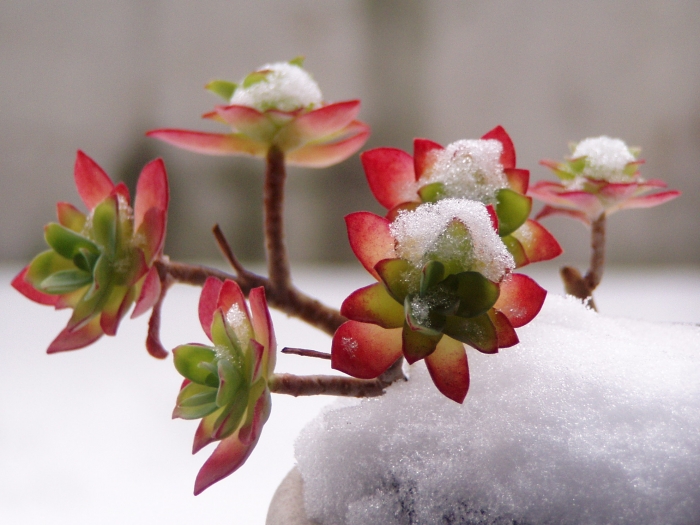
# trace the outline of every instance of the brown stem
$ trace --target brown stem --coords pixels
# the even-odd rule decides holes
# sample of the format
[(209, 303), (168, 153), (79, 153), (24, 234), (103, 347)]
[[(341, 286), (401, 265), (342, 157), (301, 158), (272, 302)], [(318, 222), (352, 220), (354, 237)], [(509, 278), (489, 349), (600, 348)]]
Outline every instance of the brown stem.
[(172, 283), (172, 278), (160, 269), (162, 267), (157, 267), (161, 284), (161, 292), (156, 302), (152, 308), (148, 324), (148, 329), (146, 343), (147, 350), (151, 356), (162, 360), (168, 356), (168, 352), (164, 347), (160, 339), (161, 311), (169, 287)]
[(268, 269), (269, 276), (272, 286), (280, 293), (284, 293), (291, 288), (290, 270), (286, 248), (284, 241), (283, 222), (283, 210), (284, 186), (286, 175), (284, 153), (277, 145), (272, 145), (267, 152), (264, 191), (265, 232)]
[(298, 376), (290, 374), (274, 374), (269, 382), (271, 392), (295, 396), (324, 395), (330, 395), (350, 397), (374, 397), (382, 395), (389, 384), (384, 382), (379, 379), (367, 380), (338, 376), (317, 375), (311, 376)]
[(605, 258), (605, 244), (606, 222), (606, 216), (603, 212), (591, 225), (591, 257), (589, 269), (584, 278), (591, 293), (601, 283), (604, 268)]
[(317, 358), (330, 360), (331, 356), (329, 353), (316, 351), (315, 350), (296, 348), (284, 347), (286, 348), (282, 348), (281, 353), (308, 357), (312, 357)]
[(606, 215), (603, 213), (591, 223), (591, 253), (590, 266), (585, 276), (582, 276), (580, 272), (575, 268), (567, 266), (561, 268), (560, 274), (565, 286), (566, 293), (574, 296), (582, 300), (588, 306), (595, 311), (598, 311), (592, 296), (595, 289), (601, 283), (604, 268), (605, 258), (605, 241)]
[(264, 287), (269, 305), (290, 315), (299, 318), (331, 335), (346, 320), (337, 310), (324, 305), (317, 300), (306, 295), (292, 286), (281, 291), (274, 287), (269, 279), (250, 272), (246, 272), (246, 276), (243, 280), (238, 276), (209, 267), (168, 261), (167, 259), (161, 259), (155, 263), (159, 266), (159, 271), (171, 277), (174, 281), (197, 286), (202, 286), (208, 277), (215, 277), (223, 281), (227, 279), (236, 281), (246, 295), (255, 287)]

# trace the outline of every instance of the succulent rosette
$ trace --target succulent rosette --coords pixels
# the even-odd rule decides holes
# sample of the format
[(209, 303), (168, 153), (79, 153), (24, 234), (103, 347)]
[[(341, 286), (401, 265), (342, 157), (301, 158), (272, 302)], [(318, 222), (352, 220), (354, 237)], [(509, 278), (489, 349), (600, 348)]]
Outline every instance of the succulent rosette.
[(199, 304), (199, 316), (202, 327), (214, 346), (195, 344), (180, 345), (173, 350), (175, 367), (185, 377), (173, 414), (173, 418), (202, 419), (194, 437), (193, 454), (211, 443), (219, 440), (218, 446), (202, 467), (196, 479), (194, 493), (198, 494), (211, 485), (236, 471), (246, 460), (256, 445), (263, 426), (270, 414), (271, 398), (268, 383), (275, 366), (276, 341), (263, 287), (255, 288), (249, 294), (250, 311), (240, 288), (233, 280), (222, 282), (210, 276), (203, 287)]
[(628, 147), (622, 140), (605, 136), (594, 138), (588, 138), (572, 146), (572, 157), (560, 163), (545, 159), (540, 163), (551, 169), (562, 182), (541, 181), (530, 188), (529, 194), (547, 204), (538, 215), (538, 218), (555, 214), (568, 216), (579, 220), (589, 225), (603, 214), (608, 215), (623, 209), (646, 208), (659, 205), (680, 196), (680, 191), (672, 190), (649, 193), (666, 187), (666, 183), (660, 180), (645, 180), (640, 176), (639, 167), (644, 161), (637, 159), (639, 149)]
[(511, 272), (516, 266), (515, 259), (498, 234), (498, 218), (492, 207), (472, 200), (448, 198), (398, 211), (393, 221), (368, 212), (353, 213), (346, 217), (349, 239), (355, 255), (378, 282), (353, 292), (342, 304), (341, 313), (350, 319), (335, 332), (332, 345), (332, 367), (356, 377), (366, 379), (378, 377), (403, 355), (410, 364), (424, 358), (436, 387), (447, 397), (461, 403), (469, 389), (469, 374), (465, 344), (484, 353), (494, 353), (519, 342), (515, 329), (530, 322), (540, 310), (547, 293), (529, 277)]
[(208, 89), (224, 98), (229, 104), (217, 106), (202, 117), (229, 125), (232, 129), (232, 133), (212, 133), (174, 129), (151, 130), (148, 135), (180, 147), (205, 154), (226, 155), (245, 155), (265, 157), (273, 145), (284, 151), (288, 164), (312, 167), (325, 167), (341, 162), (357, 151), (366, 141), (369, 135), (369, 127), (356, 119), (360, 106), (360, 100), (326, 103), (317, 84), (303, 68), (301, 58), (289, 62), (268, 64), (246, 76), (239, 84), (221, 80), (210, 82)]
[(132, 317), (142, 314), (154, 305), (161, 293), (161, 283), (154, 263), (163, 251), (169, 195), (167, 178), (163, 162), (159, 158), (145, 166), (138, 181), (134, 206), (131, 208), (129, 192), (123, 182), (115, 185), (109, 177), (90, 157), (78, 150), (75, 164), (74, 177), (79, 195), (89, 211), (86, 215), (67, 202), (58, 202), (58, 222), (48, 224), (44, 231), (49, 249), (41, 253), (13, 279), (12, 285), (30, 300), (57, 308), (73, 308), (73, 313), (66, 327), (47, 348), (49, 353), (77, 349), (87, 346), (105, 334), (114, 336), (120, 322), (132, 305), (136, 303)]
[(476, 140), (460, 140), (445, 147), (428, 139), (414, 139), (414, 156), (399, 149), (384, 147), (364, 152), (361, 157), (368, 182), (375, 197), (388, 211), (387, 217), (391, 219), (402, 209), (410, 209), (422, 203), (433, 202), (446, 198), (462, 198), (474, 200), (494, 206), (499, 222), (499, 234), (515, 258), (517, 268), (530, 263), (551, 259), (561, 254), (561, 248), (555, 238), (538, 222), (529, 218), (533, 200), (527, 194), (530, 171), (516, 167), (516, 152), (511, 138), (500, 125)]

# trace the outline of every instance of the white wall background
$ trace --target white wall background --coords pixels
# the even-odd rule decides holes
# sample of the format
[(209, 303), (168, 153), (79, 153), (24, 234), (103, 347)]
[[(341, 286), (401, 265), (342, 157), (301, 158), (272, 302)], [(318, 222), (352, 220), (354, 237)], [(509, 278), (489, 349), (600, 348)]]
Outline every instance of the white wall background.
[[(103, 0), (0, 0), (0, 259), (25, 260), (42, 247), (41, 226), (53, 219), (56, 200), (79, 202), (71, 180), (75, 149), (83, 149), (115, 177), (132, 181), (149, 157), (163, 155), (171, 177), (173, 202), (167, 251), (177, 257), (211, 257), (217, 253), (208, 231), (218, 221), (244, 258), (261, 256), (259, 200), (262, 164), (253, 160), (197, 156), (142, 138), (146, 130), (159, 127), (223, 130), (198, 118), (218, 101), (202, 87), (213, 78), (238, 79), (262, 63), (306, 55), (306, 66), (319, 82), (328, 100), (363, 98), (362, 118), (375, 129), (367, 147), (394, 146), (410, 150), (412, 137), (424, 136), (445, 144), (461, 138), (476, 138), (499, 123), (505, 126), (515, 141), (520, 166), (531, 169), (534, 180), (550, 176), (537, 162), (544, 157), (559, 159), (568, 153), (567, 142), (601, 134), (616, 136), (643, 148), (643, 176), (661, 178), (685, 193), (681, 199), (656, 209), (618, 214), (610, 222), (610, 260), (629, 263), (697, 263), (700, 259), (700, 68), (700, 2), (693, 0), (490, 1), (348, 0), (343, 1)], [(348, 258), (342, 215), (357, 209), (379, 210), (367, 188), (358, 159), (354, 158), (337, 167), (319, 171), (291, 170), (287, 203), (289, 247), (295, 260), (336, 260)], [(588, 235), (579, 225), (550, 218), (546, 224), (560, 237), (568, 260), (586, 259)]]

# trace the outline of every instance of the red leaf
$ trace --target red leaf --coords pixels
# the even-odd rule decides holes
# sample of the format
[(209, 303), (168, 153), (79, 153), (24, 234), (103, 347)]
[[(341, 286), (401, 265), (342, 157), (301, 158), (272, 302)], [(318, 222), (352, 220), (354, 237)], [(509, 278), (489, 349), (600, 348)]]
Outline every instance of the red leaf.
[(413, 165), (413, 158), (407, 153), (397, 148), (378, 148), (364, 152), (360, 156), (368, 183), (373, 194), (379, 203), (389, 210), (402, 203), (418, 201), (417, 190)]
[(354, 121), (348, 125), (338, 139), (320, 143), (312, 142), (286, 153), (286, 160), (289, 165), (294, 165), (318, 168), (327, 167), (338, 163), (346, 159), (359, 150), (368, 139), (370, 132), (369, 126), (359, 121)]
[(19, 292), (29, 299), (40, 304), (52, 306), (59, 308), (59, 304), (61, 301), (61, 296), (57, 295), (52, 295), (41, 292), (33, 287), (32, 285), (25, 280), (25, 276), (28, 270), (28, 265), (18, 273), (11, 282), (11, 285)]
[(341, 314), (348, 318), (359, 322), (376, 324), (384, 328), (399, 328), (403, 326), (404, 320), (404, 307), (391, 297), (382, 283), (374, 283), (374, 284), (358, 289), (345, 299), (341, 307)]
[(156, 268), (152, 267), (147, 274), (142, 285), (140, 294), (130, 318), (136, 318), (152, 308), (159, 298), (162, 292), (162, 287), (159, 275)]
[(507, 348), (513, 346), (519, 342), (519, 339), (515, 330), (505, 315), (501, 312), (492, 308), (488, 313), (489, 317), (496, 328), (499, 348)]
[(97, 205), (110, 195), (115, 185), (109, 177), (95, 161), (79, 150), (77, 154), (74, 170), (74, 177), (78, 193), (88, 209), (92, 211)]
[(210, 133), (176, 129), (159, 129), (146, 132), (147, 136), (156, 138), (181, 148), (201, 153), (215, 155), (238, 155), (265, 156), (269, 144), (254, 140), (241, 134), (230, 134)]
[(200, 297), (198, 309), (199, 320), (204, 331), (211, 340), (211, 325), (213, 320), (214, 314), (217, 309), (217, 304), (220, 291), (223, 286), (223, 282), (214, 277), (208, 277), (203, 286)]
[(141, 172), (137, 185), (134, 207), (134, 228), (138, 229), (146, 215), (149, 209), (155, 209), (161, 212), (166, 212), (169, 200), (169, 188), (164, 164), (162, 159), (156, 159), (145, 166)]
[(89, 345), (99, 339), (103, 334), (99, 317), (95, 317), (87, 324), (76, 330), (72, 330), (67, 327), (56, 337), (47, 350), (48, 354), (78, 349), (82, 348)]
[(210, 486), (231, 474), (243, 465), (249, 456), (257, 442), (255, 442), (245, 445), (238, 439), (238, 432), (221, 441), (217, 447), (201, 468), (197, 476), (195, 483), (194, 494), (197, 495)]
[(390, 232), (388, 220), (369, 212), (355, 212), (345, 217), (350, 245), (354, 253), (363, 266), (379, 281), (380, 278), (374, 267), (380, 260), (395, 258), (394, 239)]
[(300, 115), (290, 124), (303, 142), (318, 140), (342, 131), (351, 124), (359, 112), (360, 108), (360, 100), (352, 100), (329, 104)]
[(516, 162), (516, 155), (514, 146), (512, 140), (503, 127), (499, 125), (481, 137), (485, 140), (494, 139), (502, 143), (503, 148), (500, 161), (505, 171), (505, 169), (515, 168)]
[(425, 361), (432, 380), (440, 392), (450, 399), (459, 403), (463, 402), (467, 394), (470, 381), (467, 357), (463, 344), (447, 336), (443, 336), (433, 353), (426, 357)]
[(525, 223), (518, 228), (512, 235), (520, 242), (524, 250), (529, 261), (532, 263), (541, 261), (550, 260), (560, 255), (563, 251), (555, 237), (539, 223), (528, 218)]
[(507, 169), (504, 169), (504, 174), (506, 175), (510, 189), (522, 194), (526, 194), (529, 186), (529, 180), (530, 174), (529, 170), (514, 168)]
[(333, 338), (331, 353), (331, 364), (332, 368), (358, 378), (367, 379), (376, 378), (389, 368), (402, 354), (402, 328), (384, 329), (376, 325), (352, 321), (348, 321), (339, 327)]
[(414, 164), (415, 180), (419, 180), (432, 165), (435, 160), (435, 156), (432, 152), (445, 149), (439, 144), (427, 139), (418, 138), (414, 140), (414, 156), (413, 160)]
[(504, 279), (500, 284), (500, 295), (494, 306), (495, 309), (501, 312), (506, 316), (513, 327), (518, 328), (530, 322), (539, 312), (544, 302), (547, 292), (541, 287), (531, 278), (522, 274), (513, 274), (508, 278)]

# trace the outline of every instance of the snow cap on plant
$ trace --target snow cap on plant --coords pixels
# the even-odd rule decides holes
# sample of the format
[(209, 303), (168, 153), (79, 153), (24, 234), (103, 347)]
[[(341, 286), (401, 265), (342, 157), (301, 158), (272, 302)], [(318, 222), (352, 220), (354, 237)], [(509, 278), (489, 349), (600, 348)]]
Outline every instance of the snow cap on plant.
[(603, 214), (608, 215), (623, 209), (653, 207), (666, 202), (680, 195), (679, 191), (671, 190), (648, 194), (652, 191), (665, 188), (666, 184), (660, 180), (645, 180), (640, 176), (639, 167), (644, 161), (636, 159), (640, 149), (628, 147), (622, 140), (605, 136), (588, 138), (572, 146), (572, 156), (561, 163), (544, 159), (541, 164), (551, 169), (562, 182), (540, 181), (529, 190), (529, 194), (541, 200), (547, 204), (538, 215), (538, 218), (553, 214), (565, 215), (579, 220), (589, 225)]
[(465, 344), (485, 353), (494, 353), (519, 342), (514, 329), (531, 321), (542, 307), (546, 292), (527, 276), (512, 273), (516, 262), (498, 234), (498, 219), (492, 207), (472, 200), (448, 198), (399, 211), (393, 222), (368, 212), (353, 213), (346, 217), (350, 243), (356, 257), (379, 282), (353, 292), (342, 304), (341, 313), (349, 319), (335, 333), (332, 345), (332, 367), (356, 377), (367, 379), (378, 377), (403, 355), (410, 364), (424, 358), (435, 385), (447, 397), (461, 403), (469, 389), (469, 374)]
[(298, 58), (288, 62), (268, 64), (249, 74), (239, 83), (219, 80), (211, 82), (206, 88), (227, 100), (227, 105), (216, 106), (214, 110), (202, 117), (230, 125), (232, 133), (223, 134), (173, 129), (151, 130), (147, 135), (158, 138), (179, 147), (206, 154), (266, 156), (271, 147), (276, 146), (284, 152), (286, 161), (290, 164), (313, 167), (324, 167), (341, 162), (357, 151), (366, 141), (369, 135), (369, 126), (355, 119), (360, 109), (360, 100), (331, 103), (324, 102), (318, 85), (302, 67), (302, 59)]
[(58, 223), (49, 223), (44, 230), (49, 249), (41, 253), (13, 279), (12, 285), (29, 299), (58, 308), (73, 308), (73, 313), (66, 327), (47, 348), (49, 353), (77, 349), (89, 345), (104, 334), (114, 335), (121, 320), (132, 305), (137, 302), (131, 317), (138, 316), (152, 307), (161, 294), (161, 283), (154, 263), (162, 253), (165, 236), (169, 190), (164, 164), (160, 158), (144, 166), (138, 181), (134, 206), (131, 208), (129, 192), (123, 182), (115, 185), (109, 177), (90, 157), (78, 150), (74, 174), (78, 192), (88, 210), (87, 216), (67, 202), (58, 202)]
[(202, 327), (214, 346), (194, 344), (181, 345), (173, 350), (175, 367), (185, 377), (173, 414), (173, 418), (202, 419), (194, 437), (193, 454), (214, 441), (219, 441), (218, 446), (202, 467), (196, 479), (194, 493), (198, 494), (211, 485), (236, 471), (247, 459), (256, 445), (263, 426), (270, 414), (271, 398), (268, 383), (275, 366), (276, 341), (263, 287), (255, 288), (249, 294), (250, 312), (240, 287), (233, 280), (222, 282), (211, 276), (205, 283), (200, 297), (199, 316)]
[(526, 195), (529, 182), (529, 171), (516, 167), (516, 155), (512, 140), (500, 125), (476, 140), (459, 140), (445, 147), (427, 139), (414, 139), (414, 156), (398, 149), (383, 147), (364, 152), (361, 157), (367, 179), (375, 198), (388, 210), (387, 217), (393, 219), (400, 210), (411, 209), (424, 202), (434, 202), (447, 198), (470, 199), (494, 206), (499, 221), (499, 234), (515, 258), (518, 268), (530, 263), (551, 259), (561, 254), (561, 247), (551, 234), (537, 222), (528, 218), (532, 205), (532, 199)]

